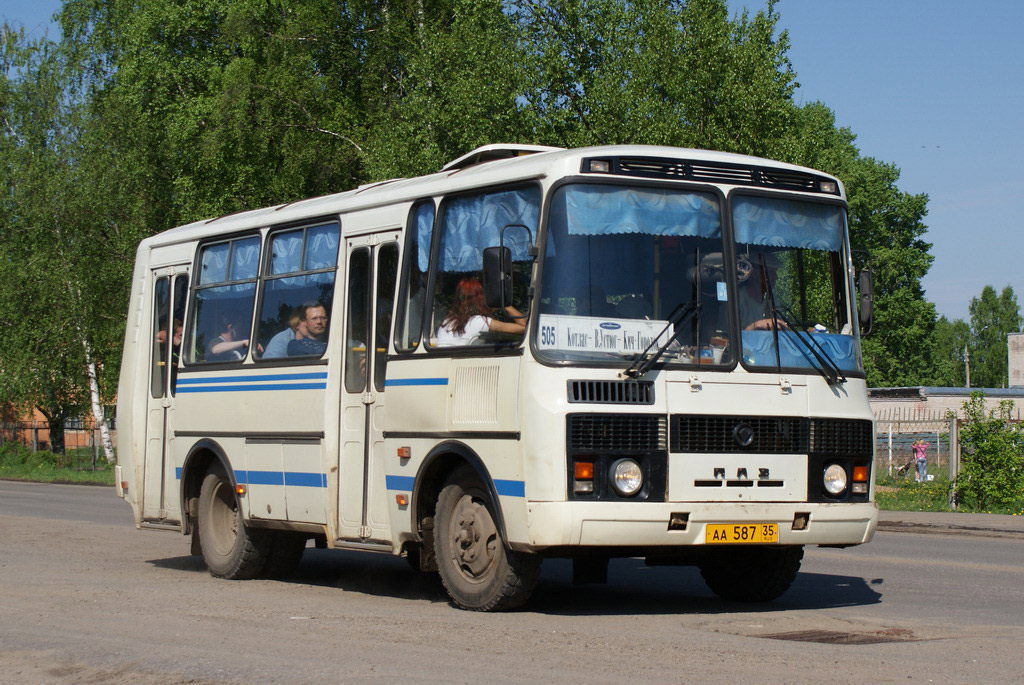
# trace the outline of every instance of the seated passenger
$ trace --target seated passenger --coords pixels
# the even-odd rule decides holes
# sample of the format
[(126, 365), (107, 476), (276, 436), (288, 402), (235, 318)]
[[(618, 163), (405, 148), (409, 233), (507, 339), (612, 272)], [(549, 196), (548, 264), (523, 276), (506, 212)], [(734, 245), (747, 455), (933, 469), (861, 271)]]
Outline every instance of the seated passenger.
[(307, 335), (305, 323), (300, 313), (301, 308), (297, 308), (290, 317), (288, 323), (288, 327), (274, 335), (268, 343), (263, 358), (279, 358), (288, 356), (288, 345), (293, 340)]
[(301, 325), (305, 327), (305, 334), (300, 334), (300, 330), (296, 330), (295, 338), (287, 344), (287, 352), (289, 357), (300, 356), (320, 356), (325, 352), (327, 344), (327, 335), (328, 317), (326, 307), (318, 302), (300, 307), (301, 317)]
[(437, 347), (448, 347), (472, 344), (473, 340), (482, 334), (491, 331), (515, 334), (522, 334), (525, 330), (524, 316), (512, 306), (505, 307), (505, 311), (515, 320), (511, 322), (498, 321), (492, 317), (492, 310), (485, 304), (483, 288), (478, 279), (470, 277), (461, 279), (456, 287), (455, 300), (437, 332)]
[(208, 344), (205, 361), (237, 361), (245, 358), (249, 343), (249, 339), (236, 340), (237, 333), (233, 324), (223, 317), (218, 320), (218, 328), (221, 332)]

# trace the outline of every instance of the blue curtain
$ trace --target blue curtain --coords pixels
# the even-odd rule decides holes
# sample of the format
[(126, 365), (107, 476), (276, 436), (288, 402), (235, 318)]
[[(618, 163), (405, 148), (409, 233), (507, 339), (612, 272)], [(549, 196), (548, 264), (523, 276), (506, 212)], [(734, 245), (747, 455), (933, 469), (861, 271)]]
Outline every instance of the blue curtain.
[(842, 211), (839, 207), (798, 201), (761, 197), (738, 197), (733, 202), (734, 222), (737, 242), (765, 246), (802, 248), (838, 252), (841, 245)]
[(226, 242), (205, 247), (201, 255), (200, 264), (199, 284), (202, 285), (222, 282), (226, 281), (227, 261), (230, 243)]
[(309, 270), (336, 267), (337, 263), (339, 236), (340, 229), (338, 224), (326, 224), (308, 229), (306, 239), (304, 269)]
[[(459, 197), (446, 203), (441, 227), (442, 237), (441, 271), (460, 272), (476, 271), (482, 269), (482, 252), (484, 248), (500, 245), (500, 232), (503, 227), (510, 224), (524, 225), (530, 229), (531, 234), (535, 239), (539, 216), (540, 194), (536, 186), (511, 191)], [(506, 232), (505, 245), (511, 249), (513, 260), (528, 260), (526, 232), (521, 229), (511, 229)]]
[(422, 273), (427, 272), (429, 266), (430, 248), (435, 211), (434, 205), (430, 203), (425, 203), (418, 206), (415, 212), (413, 223), (413, 229), (416, 233), (417, 257), (418, 270)]
[(715, 237), (720, 236), (721, 223), (718, 205), (713, 196), (666, 189), (641, 189), (602, 185), (572, 185), (564, 189), (569, 235), (592, 235), (640, 234), (670, 236)]
[(231, 259), (232, 263), (229, 280), (241, 280), (257, 278), (259, 270), (259, 257), (260, 239), (256, 236), (234, 241), (234, 248)]
[(301, 267), (301, 256), (303, 240), (303, 229), (298, 229), (290, 231), (274, 234), (272, 241), (271, 274), (278, 274), (290, 273), (300, 271)]

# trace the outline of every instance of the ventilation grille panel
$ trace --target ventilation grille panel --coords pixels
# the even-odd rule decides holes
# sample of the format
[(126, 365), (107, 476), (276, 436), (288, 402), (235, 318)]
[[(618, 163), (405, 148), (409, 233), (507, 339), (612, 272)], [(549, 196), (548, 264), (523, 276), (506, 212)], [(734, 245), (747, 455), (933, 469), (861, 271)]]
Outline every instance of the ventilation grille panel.
[[(829, 177), (800, 171), (736, 163), (648, 157), (611, 157), (607, 158), (593, 158), (609, 165), (610, 174), (672, 180), (689, 180), (701, 182), (734, 184), (806, 192), (838, 195), (838, 185), (834, 192), (824, 192), (818, 184), (823, 181), (833, 182)], [(583, 159), (582, 168), (583, 173), (591, 173), (591, 159)]]
[(568, 426), (567, 443), (571, 451), (613, 452), (664, 451), (666, 447), (666, 418), (660, 415), (614, 414), (576, 414), (567, 416)]
[(871, 422), (866, 420), (846, 419), (812, 419), (810, 432), (811, 438), (811, 453), (830, 456), (865, 456), (869, 457), (873, 454), (874, 438)]
[[(773, 454), (810, 454), (849, 457), (870, 457), (873, 453), (873, 435), (871, 422), (866, 420), (787, 417), (728, 416), (706, 415), (672, 415), (670, 422), (670, 451), (686, 453), (750, 453)], [(743, 446), (736, 436), (745, 430), (736, 428), (744, 424), (752, 431), (752, 438), (749, 446)]]
[[(671, 423), (671, 452), (731, 453), (748, 452), (770, 454), (806, 454), (808, 450), (808, 428), (806, 419), (794, 417), (761, 417), (673, 415)], [(734, 435), (734, 430), (743, 423), (753, 430), (752, 443), (746, 447), (739, 445)]]
[(653, 383), (649, 381), (602, 381), (572, 380), (568, 383), (568, 402), (574, 403), (619, 404), (650, 405), (654, 403), (654, 396)]

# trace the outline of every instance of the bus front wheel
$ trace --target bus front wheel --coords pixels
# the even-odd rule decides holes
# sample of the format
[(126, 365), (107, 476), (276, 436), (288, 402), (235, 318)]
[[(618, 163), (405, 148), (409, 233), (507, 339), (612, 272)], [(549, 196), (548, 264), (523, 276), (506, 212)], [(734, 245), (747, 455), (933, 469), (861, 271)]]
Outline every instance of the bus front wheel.
[(764, 602), (774, 600), (785, 592), (795, 579), (801, 564), (804, 549), (800, 546), (774, 548), (758, 547), (718, 550), (716, 554), (701, 562), (699, 566), (701, 574), (709, 588), (720, 597), (727, 600), (746, 602)]
[(536, 585), (540, 570), (540, 559), (532, 554), (519, 553), (506, 549), (492, 512), (494, 504), (474, 473), (466, 468), (453, 473), (438, 497), (434, 529), (434, 536), (438, 570), (443, 583), (453, 603), (460, 608), (477, 611), (497, 611), (513, 609), (525, 604)]
[(270, 543), (270, 539), (266, 532), (249, 528), (244, 523), (241, 512), (230, 482), (221, 467), (215, 466), (208, 471), (201, 485), (198, 512), (201, 552), (212, 576), (230, 579), (250, 579), (258, 575), (264, 566)]

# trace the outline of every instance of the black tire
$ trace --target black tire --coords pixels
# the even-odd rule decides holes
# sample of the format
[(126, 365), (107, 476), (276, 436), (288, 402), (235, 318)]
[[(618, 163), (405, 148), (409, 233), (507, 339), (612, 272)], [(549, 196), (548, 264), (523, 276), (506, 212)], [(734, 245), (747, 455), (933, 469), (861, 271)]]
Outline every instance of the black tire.
[(307, 541), (306, 534), (287, 531), (269, 531), (270, 542), (264, 565), (259, 574), (259, 578), (274, 579), (286, 579), (293, 576), (303, 556)]
[(727, 600), (745, 602), (767, 602), (775, 599), (784, 593), (791, 585), (798, 573), (803, 555), (803, 548), (799, 546), (774, 548), (748, 548), (720, 550), (699, 565), (701, 574), (709, 588), (720, 597)]
[(493, 503), (474, 472), (463, 468), (452, 475), (438, 497), (434, 529), (434, 537), (439, 575), (453, 603), (460, 608), (476, 611), (500, 611), (518, 608), (528, 600), (536, 585), (540, 571), (540, 560), (537, 556), (508, 550), (495, 523)]
[(251, 529), (245, 525), (231, 484), (221, 467), (217, 465), (211, 468), (203, 480), (200, 493), (198, 513), (202, 556), (212, 576), (234, 580), (255, 578), (263, 568), (270, 545), (270, 537), (266, 531)]

